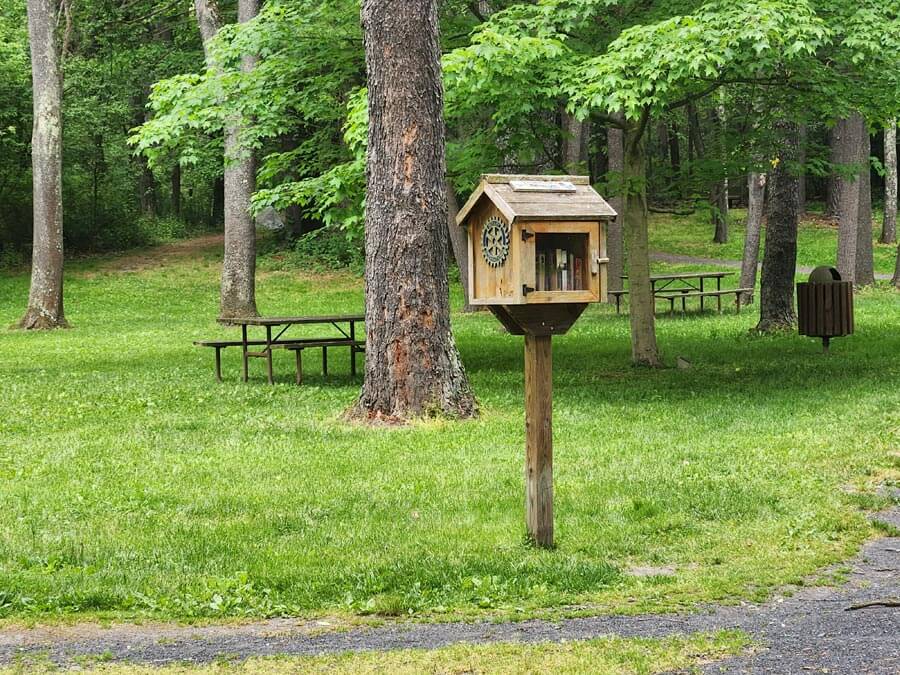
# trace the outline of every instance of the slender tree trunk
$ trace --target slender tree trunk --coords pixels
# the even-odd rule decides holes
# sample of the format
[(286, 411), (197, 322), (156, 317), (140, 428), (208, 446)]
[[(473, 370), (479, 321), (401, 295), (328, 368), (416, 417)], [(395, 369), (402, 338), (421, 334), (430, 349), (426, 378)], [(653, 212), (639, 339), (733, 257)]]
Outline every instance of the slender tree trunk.
[(449, 237), (454, 258), (458, 268), (464, 296), (463, 312), (470, 312), (475, 311), (475, 307), (469, 304), (468, 251), (468, 237), (466, 228), (456, 225), (456, 218), (459, 208), (458, 201), (452, 183), (449, 179), (445, 179), (445, 188), (447, 197), (448, 213), (448, 225)]
[(873, 231), (872, 216), (871, 181), (871, 166), (870, 162), (871, 146), (871, 140), (867, 129), (864, 125), (862, 129), (860, 152), (859, 203), (855, 268), (855, 281), (857, 285), (875, 285), (874, 271)]
[[(612, 176), (611, 183), (615, 186), (614, 195), (610, 195), (609, 202), (618, 215), (615, 219), (609, 221), (607, 235), (607, 252), (609, 260), (608, 269), (608, 291), (619, 291), (623, 289), (623, 279), (625, 259), (624, 233), (623, 229), (624, 211), (624, 200), (621, 195), (624, 175), (624, 133), (622, 129), (610, 126), (607, 133), (608, 147), (608, 174)], [(616, 299), (610, 295), (608, 299), (612, 302)], [(623, 120), (622, 116), (618, 114), (617, 119)]]
[(893, 285), (900, 291), (900, 245), (898, 245), (897, 258), (896, 256), (895, 269), (894, 274), (892, 280)]
[[(748, 184), (748, 209), (740, 281), (740, 287), (754, 289), (756, 284), (761, 228), (765, 205), (766, 173), (749, 173)], [(752, 291), (742, 294), (742, 302), (746, 304), (752, 303), (754, 295)]]
[[(827, 179), (824, 216), (838, 221), (840, 210), (841, 191), (838, 173), (833, 168)], [(841, 163), (841, 154), (843, 150), (841, 135), (847, 131), (846, 120), (839, 120), (836, 126), (828, 132), (828, 137), (830, 156), (830, 162), (833, 167)]]
[(836, 178), (836, 189), (840, 196), (838, 203), (838, 220), (839, 224), (837, 258), (837, 268), (843, 281), (855, 282), (856, 254), (858, 235), (860, 188), (859, 174), (845, 178), (847, 166), (858, 166), (861, 158), (861, 148), (864, 125), (862, 118), (857, 112), (848, 118), (840, 120), (834, 130), (836, 148), (833, 155), (844, 172)]
[(216, 226), (224, 223), (225, 205), (225, 187), (224, 178), (220, 176), (214, 179), (212, 190), (212, 200), (209, 225)]
[(180, 218), (182, 213), (181, 202), (181, 183), (182, 173), (180, 165), (176, 162), (171, 173), (171, 197), (172, 213), (176, 218)]
[(880, 242), (886, 244), (894, 243), (896, 239), (896, 228), (898, 205), (898, 179), (897, 156), (897, 129), (896, 120), (892, 120), (885, 130), (884, 135), (885, 196), (884, 217)]
[(632, 345), (632, 358), (635, 365), (652, 366), (661, 366), (655, 331), (655, 304), (650, 281), (650, 269), (646, 188), (645, 135), (641, 129), (626, 132), (624, 143), (625, 149), (624, 165), (625, 187), (624, 229), (628, 253), (629, 309)]
[(584, 172), (587, 160), (588, 141), (590, 133), (590, 120), (580, 120), (563, 110), (562, 115), (563, 130), (562, 157), (563, 168), (569, 174), (580, 174)]
[(445, 186), (445, 137), (438, 28), (437, 0), (411, 0), (400, 7), (389, 0), (364, 0), (361, 10), (368, 80), (369, 122), (367, 165), (366, 251), (366, 370), (364, 384), (353, 414), (368, 420), (400, 420), (436, 413), (468, 418), (476, 414), (476, 405), (450, 327), (447, 269), (447, 194)]
[(780, 141), (780, 151), (769, 179), (769, 205), (761, 279), (760, 306), (760, 319), (756, 329), (761, 332), (771, 332), (792, 328), (796, 319), (793, 303), (797, 250), (797, 232), (799, 212), (799, 177), (790, 173), (799, 156), (799, 126), (793, 122), (782, 120), (774, 125)]
[(799, 215), (802, 217), (806, 212), (807, 190), (807, 181), (805, 167), (807, 156), (806, 148), (807, 142), (807, 126), (803, 123), (800, 127), (800, 146), (799, 163), (803, 168), (799, 177), (799, 192), (798, 196), (799, 202)]
[(728, 242), (729, 235), (728, 228), (728, 182), (725, 165), (725, 113), (724, 106), (720, 105), (711, 109), (711, 121), (714, 134), (716, 160), (723, 177), (713, 184), (710, 193), (711, 218), (714, 230), (713, 242), (723, 244)]
[(33, 238), (31, 282), (27, 310), (19, 325), (26, 329), (50, 329), (66, 326), (63, 304), (63, 264), (62, 155), (62, 76), (60, 64), (61, 58), (56, 30), (59, 23), (59, 3), (55, 0), (28, 0), (27, 7), (32, 69), (33, 95), (32, 173), (33, 185)]
[[(255, 296), (256, 238), (254, 218), (250, 215), (250, 200), (255, 188), (255, 163), (251, 153), (240, 148), (243, 120), (230, 120), (225, 132), (224, 211), (224, 221), (225, 241), (220, 296), (220, 318), (226, 322), (233, 318), (254, 316), (258, 314)], [(209, 44), (223, 24), (217, 0), (194, 0), (195, 11), (206, 56), (210, 57)], [(238, 0), (238, 22), (243, 23), (253, 19), (259, 13), (259, 0)], [(247, 73), (254, 68), (257, 58), (246, 54), (242, 59), (241, 71)]]

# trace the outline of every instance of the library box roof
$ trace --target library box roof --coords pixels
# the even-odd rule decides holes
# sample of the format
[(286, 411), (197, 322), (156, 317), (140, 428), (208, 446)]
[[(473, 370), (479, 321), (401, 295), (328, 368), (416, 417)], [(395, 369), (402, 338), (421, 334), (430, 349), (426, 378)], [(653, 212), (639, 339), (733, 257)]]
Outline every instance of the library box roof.
[(587, 176), (561, 176), (488, 174), (482, 176), (481, 182), (456, 217), (456, 225), (464, 225), (471, 212), (482, 200), (489, 200), (511, 225), (515, 220), (550, 220), (585, 221), (613, 219), (617, 214), (593, 188)]

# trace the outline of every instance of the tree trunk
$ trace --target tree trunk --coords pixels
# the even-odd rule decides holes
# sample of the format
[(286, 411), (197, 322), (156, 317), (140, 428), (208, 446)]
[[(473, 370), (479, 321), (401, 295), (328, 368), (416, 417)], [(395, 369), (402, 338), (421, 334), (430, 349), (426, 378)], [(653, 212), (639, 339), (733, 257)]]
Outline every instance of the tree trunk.
[(885, 196), (884, 217), (880, 242), (886, 244), (894, 243), (896, 239), (896, 227), (898, 204), (898, 185), (896, 120), (892, 120), (884, 131)]
[(798, 194), (799, 204), (799, 215), (802, 216), (806, 213), (807, 189), (807, 183), (805, 166), (807, 158), (806, 146), (807, 144), (807, 127), (803, 123), (800, 127), (800, 136), (799, 163), (802, 168), (799, 178), (799, 190)]
[(874, 270), (873, 232), (872, 215), (871, 182), (871, 165), (870, 161), (871, 147), (871, 139), (867, 128), (863, 125), (861, 138), (860, 153), (859, 202), (859, 211), (857, 221), (857, 238), (855, 268), (855, 284), (860, 285), (875, 285)]
[(650, 366), (660, 366), (660, 361), (655, 330), (655, 304), (650, 281), (650, 271), (646, 190), (645, 136), (643, 129), (631, 130), (625, 134), (624, 178), (625, 192), (624, 226), (628, 258), (629, 300), (630, 304), (629, 313), (630, 318), (633, 362), (637, 365)]
[(19, 324), (24, 329), (50, 329), (66, 326), (63, 305), (63, 263), (62, 155), (62, 75), (60, 64), (59, 42), (56, 35), (56, 28), (59, 22), (59, 3), (55, 0), (28, 0), (27, 9), (32, 69), (33, 95), (32, 173), (33, 187), (33, 240), (31, 281), (27, 311)]
[[(622, 129), (610, 126), (607, 133), (608, 145), (608, 176), (612, 176), (611, 184), (615, 186), (614, 194), (609, 197), (609, 203), (618, 215), (615, 219), (609, 221), (607, 234), (608, 274), (608, 291), (619, 291), (623, 289), (623, 280), (625, 257), (623, 224), (624, 214), (624, 200), (621, 195), (624, 172), (624, 133)], [(615, 297), (610, 295), (609, 302), (615, 301)], [(619, 114), (618, 119), (623, 119)]]
[(475, 311), (475, 307), (469, 304), (468, 252), (468, 237), (466, 228), (456, 225), (456, 218), (459, 208), (458, 201), (452, 183), (449, 179), (445, 179), (445, 189), (447, 197), (448, 213), (448, 229), (452, 252), (459, 271), (460, 280), (463, 291), (464, 301), (463, 312), (470, 312)]
[(838, 204), (838, 220), (839, 226), (838, 235), (837, 268), (843, 281), (855, 282), (857, 240), (860, 205), (860, 182), (858, 174), (848, 178), (842, 177), (846, 174), (848, 166), (858, 166), (861, 156), (860, 151), (864, 129), (864, 123), (860, 114), (855, 113), (848, 118), (840, 120), (835, 128), (835, 147), (833, 155), (844, 174), (839, 173), (835, 182), (836, 189), (839, 195)]
[(728, 181), (725, 166), (725, 115), (724, 106), (719, 105), (710, 110), (711, 124), (714, 131), (715, 151), (719, 170), (724, 177), (714, 183), (710, 191), (711, 218), (714, 231), (713, 242), (723, 244), (728, 242)]
[[(255, 297), (256, 240), (254, 220), (250, 214), (250, 200), (255, 188), (255, 163), (251, 153), (239, 147), (244, 120), (231, 119), (226, 127), (224, 148), (225, 154), (224, 187), (224, 250), (220, 296), (220, 319), (226, 322), (230, 319), (258, 315)], [(216, 0), (194, 0), (194, 7), (205, 52), (208, 60), (210, 41), (222, 26), (221, 14)], [(259, 0), (238, 0), (238, 22), (243, 23), (253, 19), (259, 13)], [(254, 68), (257, 58), (250, 54), (242, 57), (241, 71), (247, 73)]]
[(584, 174), (587, 162), (588, 139), (590, 135), (589, 120), (580, 120), (563, 110), (562, 115), (563, 128), (562, 159), (563, 167), (566, 172), (572, 174)]
[[(757, 273), (761, 227), (765, 205), (765, 195), (766, 173), (749, 173), (748, 184), (748, 209), (740, 279), (740, 288), (755, 288)], [(742, 303), (747, 304), (752, 303), (754, 295), (752, 291), (742, 294)]]
[(180, 165), (176, 162), (171, 173), (171, 197), (172, 213), (176, 218), (180, 218), (182, 213), (181, 202), (181, 183), (182, 173)]
[(894, 274), (892, 280), (893, 285), (900, 291), (900, 245), (898, 245), (897, 258), (896, 258)]
[[(839, 218), (841, 193), (838, 173), (832, 168), (827, 179), (824, 215), (829, 218), (836, 220)], [(840, 164), (842, 150), (841, 136), (846, 130), (846, 120), (839, 120), (836, 126), (828, 132), (828, 139), (830, 154), (830, 162), (832, 166)]]
[[(256, 243), (255, 221), (250, 212), (252, 194), (255, 190), (255, 162), (251, 151), (239, 149), (244, 120), (235, 120), (225, 131), (225, 208), (224, 251), (220, 297), (220, 317), (226, 319), (258, 315), (255, 296)], [(238, 23), (244, 23), (253, 19), (259, 12), (260, 0), (238, 0)], [(241, 71), (246, 74), (253, 70), (258, 59), (251, 55), (243, 55)]]
[(477, 415), (475, 402), (450, 328), (447, 268), (447, 193), (445, 187), (445, 139), (436, 0), (411, 0), (399, 8), (389, 0), (364, 0), (361, 11), (368, 80), (369, 122), (367, 164), (366, 255), (366, 378), (353, 414), (368, 420), (402, 420), (435, 413), (464, 418)]
[(142, 155), (138, 160), (141, 168), (139, 180), (140, 202), (141, 213), (145, 216), (153, 218), (157, 215), (157, 207), (156, 184), (155, 178), (150, 168), (146, 158)]
[(220, 176), (215, 178), (213, 183), (212, 200), (210, 215), (210, 226), (216, 226), (224, 223), (225, 201), (225, 189), (224, 178)]
[(760, 318), (756, 330), (762, 332), (773, 332), (791, 328), (796, 320), (793, 303), (797, 250), (797, 232), (799, 212), (799, 177), (790, 173), (799, 156), (799, 129), (797, 123), (782, 120), (774, 124), (780, 143), (780, 151), (769, 179), (769, 205), (761, 279), (760, 304)]

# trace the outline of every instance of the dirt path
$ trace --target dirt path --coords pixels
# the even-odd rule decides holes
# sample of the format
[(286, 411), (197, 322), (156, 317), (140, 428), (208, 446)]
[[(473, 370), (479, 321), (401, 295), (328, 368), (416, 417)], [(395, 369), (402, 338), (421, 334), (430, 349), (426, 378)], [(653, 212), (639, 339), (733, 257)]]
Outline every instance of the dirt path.
[(219, 233), (177, 241), (146, 249), (142, 249), (106, 259), (98, 265), (98, 269), (132, 272), (163, 266), (169, 263), (186, 258), (199, 258), (214, 252), (221, 252), (224, 245), (224, 235)]
[[(156, 664), (180, 662), (206, 663), (224, 654), (237, 658), (276, 655), (310, 655), (335, 652), (416, 648), (433, 649), (458, 643), (537, 642), (587, 639), (613, 635), (627, 637), (657, 637), (733, 628), (745, 631), (762, 646), (752, 654), (706, 665), (706, 672), (759, 673), (842, 672), (847, 673), (900, 673), (900, 608), (876, 604), (851, 610), (856, 605), (881, 601), (897, 602), (900, 597), (900, 536), (871, 541), (850, 564), (849, 582), (839, 587), (803, 587), (775, 597), (765, 604), (714, 607), (702, 613), (681, 615), (601, 616), (551, 622), (540, 620), (511, 623), (398, 624), (328, 633), (319, 622), (280, 619), (240, 626), (181, 627), (120, 625), (106, 628), (91, 625), (0, 631), (0, 666), (33, 655), (66, 666), (85, 655), (102, 655), (118, 660)], [(874, 516), (900, 529), (900, 506)]]
[[(741, 261), (689, 256), (676, 254), (658, 252), (654, 252), (650, 254), (652, 260), (673, 264), (708, 265), (741, 269)], [(798, 266), (796, 272), (802, 274), (809, 274), (814, 268), (806, 266)], [(876, 273), (875, 278), (879, 280), (889, 280), (892, 278), (890, 274)], [(761, 270), (761, 262), (757, 267)]]

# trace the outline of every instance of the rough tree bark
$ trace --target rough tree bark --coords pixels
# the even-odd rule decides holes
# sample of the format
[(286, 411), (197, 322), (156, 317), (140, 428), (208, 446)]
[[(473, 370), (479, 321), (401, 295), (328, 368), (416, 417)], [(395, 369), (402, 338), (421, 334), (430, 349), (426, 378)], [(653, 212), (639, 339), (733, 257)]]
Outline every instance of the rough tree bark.
[(871, 166), (870, 162), (871, 146), (871, 139), (867, 128), (863, 126), (861, 137), (860, 152), (859, 201), (859, 209), (857, 221), (857, 236), (855, 270), (855, 283), (861, 286), (875, 284), (874, 270), (873, 232), (872, 215), (871, 182)]
[(760, 319), (755, 330), (762, 332), (772, 332), (792, 328), (796, 319), (793, 303), (797, 250), (797, 232), (799, 213), (799, 177), (790, 173), (799, 158), (800, 133), (797, 123), (781, 120), (775, 123), (775, 131), (778, 135), (780, 148), (775, 166), (769, 177), (769, 204), (761, 278), (760, 305)]
[(625, 188), (624, 225), (626, 244), (628, 252), (629, 308), (632, 348), (632, 360), (636, 365), (661, 366), (655, 331), (655, 301), (651, 289), (648, 232), (648, 216), (646, 194), (646, 167), (644, 126), (626, 131), (624, 142), (624, 184)]
[[(220, 320), (258, 315), (255, 294), (256, 243), (255, 223), (250, 214), (250, 199), (255, 188), (255, 163), (251, 153), (240, 149), (242, 120), (230, 120), (225, 132), (224, 211), (224, 227), (225, 241), (220, 296)], [(194, 0), (195, 11), (205, 52), (208, 59), (210, 42), (222, 26), (221, 14), (216, 0)], [(251, 20), (259, 13), (259, 0), (238, 0), (238, 21), (242, 23)], [(246, 73), (252, 70), (257, 60), (255, 56), (247, 55), (242, 58), (241, 70)]]
[(896, 258), (894, 274), (892, 280), (893, 285), (900, 291), (900, 245), (898, 245), (897, 258)]
[[(624, 200), (621, 195), (622, 180), (624, 175), (624, 133), (622, 129), (610, 126), (607, 133), (608, 149), (608, 173), (614, 176), (613, 183), (617, 185), (614, 195), (609, 198), (610, 205), (618, 214), (616, 218), (609, 222), (607, 234), (607, 252), (609, 260), (608, 269), (608, 291), (619, 291), (623, 289), (623, 280), (625, 256), (623, 224), (624, 214)], [(610, 295), (608, 299), (612, 303), (616, 299)], [(622, 120), (621, 114), (618, 119)]]
[[(757, 273), (761, 227), (764, 213), (765, 201), (766, 174), (751, 172), (748, 178), (748, 188), (749, 200), (740, 278), (740, 288), (755, 288)], [(752, 303), (754, 295), (752, 291), (742, 294), (742, 303), (747, 304)]]
[(32, 70), (33, 94), (32, 174), (33, 186), (33, 238), (31, 282), (27, 309), (18, 326), (27, 329), (52, 329), (66, 326), (63, 304), (63, 264), (62, 155), (62, 80), (60, 42), (57, 32), (61, 8), (59, 0), (28, 0), (27, 9)]
[(466, 228), (458, 226), (455, 221), (459, 208), (458, 201), (452, 183), (449, 179), (445, 179), (445, 189), (447, 197), (448, 213), (448, 228), (452, 251), (459, 271), (461, 284), (464, 296), (463, 312), (474, 312), (476, 308), (469, 303), (468, 252), (468, 236)]
[(896, 239), (896, 227), (898, 204), (897, 138), (896, 132), (897, 128), (896, 121), (892, 120), (885, 129), (884, 136), (885, 195), (884, 217), (880, 242), (886, 244), (894, 243)]
[(799, 214), (801, 217), (806, 213), (807, 191), (807, 183), (805, 167), (807, 159), (807, 153), (806, 149), (807, 143), (807, 126), (804, 124), (800, 124), (800, 138), (799, 161), (800, 166), (804, 167), (799, 177), (798, 200), (799, 198)]
[(839, 120), (834, 130), (834, 145), (833, 159), (843, 170), (843, 174), (839, 172), (835, 182), (835, 189), (839, 195), (837, 205), (838, 225), (837, 268), (843, 281), (855, 282), (856, 256), (860, 204), (860, 182), (858, 174), (845, 179), (847, 167), (858, 165), (861, 159), (860, 152), (864, 130), (864, 123), (861, 115), (855, 113), (849, 117)]
[(476, 404), (450, 329), (447, 269), (447, 198), (445, 186), (445, 138), (438, 29), (437, 0), (410, 0), (400, 7), (388, 0), (363, 0), (361, 11), (368, 80), (369, 124), (367, 162), (366, 257), (366, 331), (367, 337), (365, 382), (352, 415), (369, 420), (402, 420), (434, 413), (464, 418), (476, 415)]

